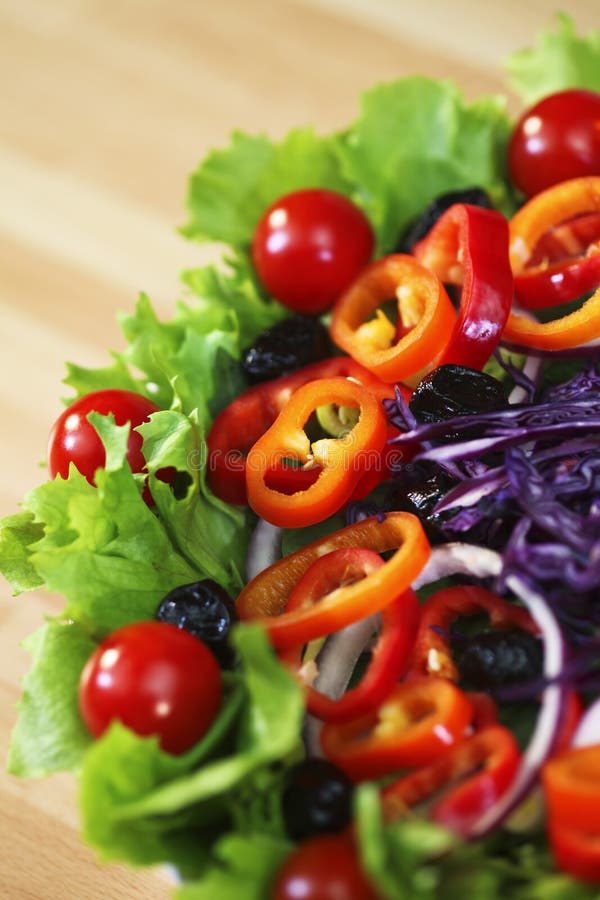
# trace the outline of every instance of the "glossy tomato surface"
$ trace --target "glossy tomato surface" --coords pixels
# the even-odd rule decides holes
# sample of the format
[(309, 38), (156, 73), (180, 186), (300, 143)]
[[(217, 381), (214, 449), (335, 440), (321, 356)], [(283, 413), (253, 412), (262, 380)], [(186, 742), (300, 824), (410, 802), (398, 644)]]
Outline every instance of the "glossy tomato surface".
[(82, 672), (79, 690), (79, 705), (84, 722), (94, 737), (100, 737), (113, 721), (117, 720), (140, 736), (158, 735), (162, 749), (173, 754), (180, 754), (191, 748), (208, 730), (219, 710), (222, 689), (220, 668), (214, 656), (205, 644), (187, 632), (167, 623), (146, 620), (126, 626), (109, 635), (92, 654)]
[(600, 94), (588, 90), (572, 89), (553, 94), (543, 99), (526, 111), (517, 124), (510, 141), (508, 151), (508, 163), (512, 181), (526, 196), (531, 196), (561, 181), (583, 176), (600, 175)]
[(50, 433), (47, 456), (50, 477), (54, 478), (58, 475), (67, 479), (71, 462), (88, 481), (93, 485), (95, 471), (105, 465), (105, 451), (101, 440), (93, 426), (87, 419), (88, 414), (93, 411), (105, 415), (113, 413), (116, 425), (132, 424), (128, 442), (127, 460), (133, 472), (142, 472), (146, 466), (142, 451), (142, 437), (132, 429), (148, 420), (152, 413), (159, 411), (159, 407), (145, 397), (132, 391), (109, 389), (93, 392), (82, 397), (66, 408), (56, 421)]
[(377, 896), (359, 865), (355, 850), (351, 842), (346, 836), (336, 835), (324, 835), (305, 841), (290, 855), (278, 873), (270, 900), (377, 900)]
[(268, 293), (288, 307), (298, 312), (316, 314), (325, 311), (349, 285), (371, 258), (374, 242), (371, 226), (362, 211), (343, 195), (324, 189), (307, 189), (291, 193), (279, 199), (266, 210), (256, 227), (252, 247), (252, 258), (258, 276)]

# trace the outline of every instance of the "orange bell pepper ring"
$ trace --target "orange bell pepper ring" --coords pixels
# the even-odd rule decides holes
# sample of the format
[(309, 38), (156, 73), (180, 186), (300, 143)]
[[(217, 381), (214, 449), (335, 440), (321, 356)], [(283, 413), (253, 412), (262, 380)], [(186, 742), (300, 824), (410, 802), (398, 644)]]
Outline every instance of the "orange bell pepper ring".
[(532, 280), (545, 276), (537, 270), (527, 270), (528, 263), (533, 258), (537, 246), (549, 229), (577, 216), (600, 212), (600, 176), (573, 179), (554, 186), (533, 197), (515, 214), (510, 224), (510, 257), (518, 296), (523, 296), (526, 305), (533, 307), (549, 306), (576, 297), (573, 293), (566, 296), (562, 289), (565, 276), (570, 280), (570, 292), (575, 285), (583, 293), (595, 289), (595, 293), (577, 310), (553, 321), (542, 323), (514, 312), (510, 315), (502, 337), (504, 342), (539, 350), (566, 350), (585, 344), (600, 337), (600, 268), (594, 255), (574, 260), (566, 267), (562, 265), (560, 285), (553, 285), (552, 280), (557, 273), (549, 269), (547, 289), (545, 293), (548, 302), (543, 303)]
[(344, 771), (354, 782), (379, 777), (410, 767), (420, 766), (434, 761), (451, 747), (462, 741), (472, 721), (473, 709), (467, 695), (448, 680), (428, 677), (399, 684), (378, 709), (367, 715), (349, 722), (325, 722), (320, 735), (321, 746), (326, 757)]
[[(455, 311), (442, 283), (435, 275), (409, 255), (393, 254), (370, 264), (334, 305), (330, 328), (331, 337), (339, 347), (385, 382), (405, 381), (416, 383), (430, 368), (452, 332), (456, 319)], [(390, 321), (379, 307), (392, 297), (396, 297), (398, 308), (398, 327)]]
[[(357, 383), (343, 378), (329, 378), (311, 382), (299, 388), (292, 396), (273, 424), (251, 448), (246, 461), (246, 482), (249, 504), (257, 514), (272, 524), (284, 527), (301, 527), (317, 523), (338, 511), (349, 499), (354, 489), (367, 470), (380, 464), (388, 433), (386, 417), (380, 402), (368, 389)], [(343, 407), (359, 408), (358, 422), (340, 438), (323, 438), (311, 444), (304, 428), (312, 414), (320, 407), (330, 403)], [(267, 473), (282, 460), (292, 458), (306, 465), (317, 465), (321, 467), (317, 480), (304, 490), (289, 494), (268, 486)]]
[[(272, 643), (279, 649), (289, 649), (311, 640), (329, 635), (343, 627), (382, 610), (409, 587), (425, 565), (430, 555), (430, 546), (419, 519), (409, 513), (391, 512), (381, 519), (374, 516), (339, 530), (283, 558), (257, 575), (242, 591), (237, 600), (237, 610), (241, 620), (255, 620), (265, 628)], [(362, 547), (381, 553), (395, 551), (385, 563), (359, 581), (336, 590), (317, 601), (285, 613), (286, 603), (296, 584), (314, 562), (329, 552), (346, 547)]]

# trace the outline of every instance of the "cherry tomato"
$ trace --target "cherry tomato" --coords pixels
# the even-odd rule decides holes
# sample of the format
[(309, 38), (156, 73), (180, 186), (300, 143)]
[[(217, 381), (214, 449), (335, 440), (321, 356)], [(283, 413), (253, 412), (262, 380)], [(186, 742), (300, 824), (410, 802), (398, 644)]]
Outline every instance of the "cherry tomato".
[(56, 421), (50, 433), (47, 456), (50, 477), (54, 478), (58, 475), (67, 479), (71, 461), (89, 483), (94, 484), (94, 475), (97, 469), (105, 466), (105, 449), (95, 429), (87, 419), (87, 415), (93, 411), (105, 415), (112, 413), (118, 426), (130, 422), (132, 428), (128, 442), (127, 459), (133, 472), (142, 472), (146, 466), (142, 451), (142, 436), (132, 429), (149, 419), (150, 414), (158, 411), (159, 407), (145, 397), (132, 391), (108, 389), (93, 392), (82, 397), (66, 408)]
[(88, 660), (81, 675), (79, 690), (79, 705), (84, 722), (94, 737), (100, 737), (113, 721), (117, 720), (140, 736), (158, 735), (162, 749), (173, 754), (180, 754), (191, 748), (207, 731), (215, 718), (220, 706), (222, 689), (220, 668), (213, 654), (204, 643), (187, 632), (165, 622), (145, 621), (126, 626), (109, 635), (96, 649)]
[(344, 835), (324, 835), (302, 842), (288, 858), (278, 873), (270, 900), (334, 900), (377, 900), (377, 896), (359, 865), (356, 853), (349, 838)]
[(600, 94), (588, 90), (572, 89), (556, 93), (544, 98), (524, 113), (514, 129), (508, 148), (508, 161), (511, 178), (517, 187), (529, 197), (559, 182), (581, 176), (600, 175)]
[(257, 274), (267, 291), (284, 305), (296, 311), (310, 314), (323, 313), (350, 284), (370, 259), (373, 250), (374, 240), (371, 226), (362, 211), (343, 195), (324, 189), (305, 189), (283, 196), (268, 208), (257, 225), (252, 243), (252, 257)]

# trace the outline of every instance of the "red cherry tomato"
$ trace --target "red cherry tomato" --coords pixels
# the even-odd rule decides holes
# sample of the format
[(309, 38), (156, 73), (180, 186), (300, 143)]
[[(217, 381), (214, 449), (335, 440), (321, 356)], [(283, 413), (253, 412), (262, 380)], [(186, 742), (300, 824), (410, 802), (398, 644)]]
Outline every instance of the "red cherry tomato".
[(278, 873), (270, 900), (335, 900), (377, 900), (377, 896), (359, 865), (355, 850), (349, 838), (343, 835), (324, 835), (304, 841), (288, 858)]
[(79, 689), (79, 705), (84, 722), (94, 737), (100, 737), (113, 721), (117, 720), (140, 736), (158, 735), (162, 749), (173, 754), (180, 754), (191, 748), (208, 730), (219, 710), (222, 689), (220, 668), (213, 654), (203, 642), (173, 625), (154, 621), (144, 621), (123, 627), (109, 635), (97, 648), (87, 662), (82, 673)]
[(511, 178), (517, 187), (529, 197), (559, 182), (581, 176), (600, 175), (600, 94), (588, 90), (572, 89), (556, 93), (544, 98), (524, 113), (514, 129), (508, 148), (508, 161)]
[(283, 196), (268, 208), (257, 225), (252, 243), (252, 257), (257, 274), (267, 291), (284, 305), (298, 312), (313, 314), (324, 312), (350, 284), (370, 259), (373, 250), (374, 240), (371, 226), (362, 211), (343, 195), (324, 189), (305, 189)]
[(64, 410), (55, 423), (50, 434), (47, 454), (50, 477), (54, 478), (58, 475), (67, 479), (71, 461), (90, 483), (94, 485), (94, 473), (105, 465), (105, 449), (95, 429), (87, 419), (87, 415), (93, 411), (105, 415), (112, 413), (118, 426), (130, 422), (132, 427), (128, 442), (127, 459), (133, 472), (142, 472), (146, 466), (142, 451), (142, 436), (132, 429), (148, 420), (152, 413), (159, 411), (159, 407), (145, 397), (132, 391), (110, 389), (93, 392), (82, 397)]

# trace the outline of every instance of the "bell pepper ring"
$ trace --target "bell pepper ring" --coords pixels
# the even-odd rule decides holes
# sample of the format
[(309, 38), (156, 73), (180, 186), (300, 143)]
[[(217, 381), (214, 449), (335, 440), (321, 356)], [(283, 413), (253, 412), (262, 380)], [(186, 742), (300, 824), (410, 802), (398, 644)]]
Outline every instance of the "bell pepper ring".
[[(402, 592), (382, 610), (380, 633), (372, 650), (370, 662), (358, 685), (346, 691), (338, 699), (328, 696), (309, 684), (305, 686), (307, 711), (323, 721), (348, 721), (364, 715), (381, 704), (392, 691), (405, 670), (416, 633), (420, 616), (420, 608), (415, 592), (409, 589)], [(341, 548), (319, 558), (311, 565), (297, 583), (286, 605), (286, 613), (313, 603), (334, 590), (368, 575), (385, 565), (383, 559), (372, 551), (361, 548)], [(302, 645), (280, 653), (280, 658), (297, 672), (302, 668)]]
[(577, 258), (555, 267), (527, 268), (540, 242), (549, 230), (581, 215), (596, 215), (600, 210), (600, 176), (578, 178), (563, 182), (536, 195), (517, 212), (510, 223), (510, 257), (515, 279), (515, 290), (522, 305), (529, 308), (548, 307), (571, 300), (591, 291), (596, 291), (579, 309), (553, 321), (542, 323), (514, 312), (509, 317), (503, 336), (503, 341), (532, 349), (547, 350), (564, 350), (587, 344), (600, 336), (600, 244), (593, 240), (585, 257)]
[[(433, 361), (454, 327), (456, 316), (451, 302), (440, 280), (409, 255), (392, 254), (370, 264), (333, 306), (330, 333), (335, 344), (384, 381), (392, 383), (402, 381), (414, 384), (433, 366)], [(378, 307), (395, 295), (397, 301), (399, 321), (402, 325), (399, 331)], [(376, 318), (368, 319), (375, 312)]]
[(490, 591), (477, 585), (461, 585), (440, 589), (430, 596), (422, 606), (421, 621), (415, 642), (408, 676), (436, 675), (457, 682), (460, 676), (453, 661), (450, 646), (450, 628), (453, 621), (460, 616), (469, 616), (483, 612), (488, 614), (492, 626), (496, 628), (519, 628), (535, 635), (539, 634), (537, 626), (527, 610), (498, 596)]
[(575, 829), (564, 826), (558, 821), (550, 820), (547, 827), (548, 838), (556, 866), (562, 871), (581, 881), (596, 884), (600, 884), (600, 834), (586, 832), (581, 829)]
[(441, 352), (436, 359), (435, 365), (456, 364), (481, 369), (489, 359), (500, 340), (509, 315), (513, 299), (513, 279), (509, 259), (509, 233), (507, 220), (496, 211), (466, 204), (455, 204), (446, 211), (434, 225), (426, 237), (415, 245), (413, 253), (420, 263), (435, 273), (442, 281), (462, 286), (458, 318)]
[[(332, 533), (283, 558), (257, 575), (239, 594), (236, 605), (240, 619), (256, 621), (265, 628), (273, 645), (279, 649), (290, 649), (314, 639), (326, 636), (343, 627), (380, 611), (411, 585), (426, 563), (430, 554), (430, 546), (419, 519), (410, 513), (392, 512), (381, 518), (373, 516)], [(335, 591), (313, 605), (284, 612), (286, 603), (295, 585), (312, 564), (327, 553), (345, 547), (363, 547), (379, 553), (396, 551), (383, 565), (362, 580)]]
[(366, 716), (347, 722), (325, 722), (320, 734), (321, 747), (325, 756), (345, 772), (354, 782), (374, 778), (432, 762), (454, 745), (463, 740), (472, 720), (473, 708), (466, 694), (449, 681), (430, 677), (399, 683), (380, 707)]
[[(366, 388), (343, 377), (313, 381), (299, 388), (294, 393), (274, 423), (251, 448), (246, 461), (246, 484), (249, 504), (256, 513), (271, 524), (283, 527), (301, 527), (317, 523), (338, 511), (348, 500), (364, 473), (381, 462), (388, 435), (388, 426), (381, 402)], [(332, 402), (340, 406), (356, 406), (359, 411), (358, 422), (341, 438), (322, 438), (311, 444), (304, 428), (314, 411), (326, 402)], [(270, 468), (286, 458), (294, 458), (305, 464), (317, 464), (322, 468), (315, 483), (292, 494), (284, 494), (267, 485), (266, 475)]]
[(470, 836), (471, 830), (480, 818), (509, 788), (519, 768), (520, 753), (516, 740), (510, 731), (501, 725), (491, 725), (456, 744), (432, 762), (401, 778), (384, 789), (382, 795), (384, 814), (389, 821), (405, 816), (410, 809), (433, 798), (441, 790), (446, 788), (443, 796), (434, 803), (430, 810), (430, 818), (466, 838)]
[[(380, 400), (394, 397), (393, 387), (387, 385), (352, 359), (340, 356), (304, 367), (289, 375), (250, 387), (236, 398), (215, 418), (207, 437), (207, 477), (210, 488), (221, 500), (238, 505), (247, 505), (246, 481), (245, 477), (246, 455), (252, 446), (273, 423), (294, 392), (303, 385), (320, 378), (341, 377), (352, 379), (365, 386)], [(285, 492), (294, 493), (294, 487), (301, 490), (311, 478), (292, 468), (279, 463), (270, 474), (273, 484)]]

